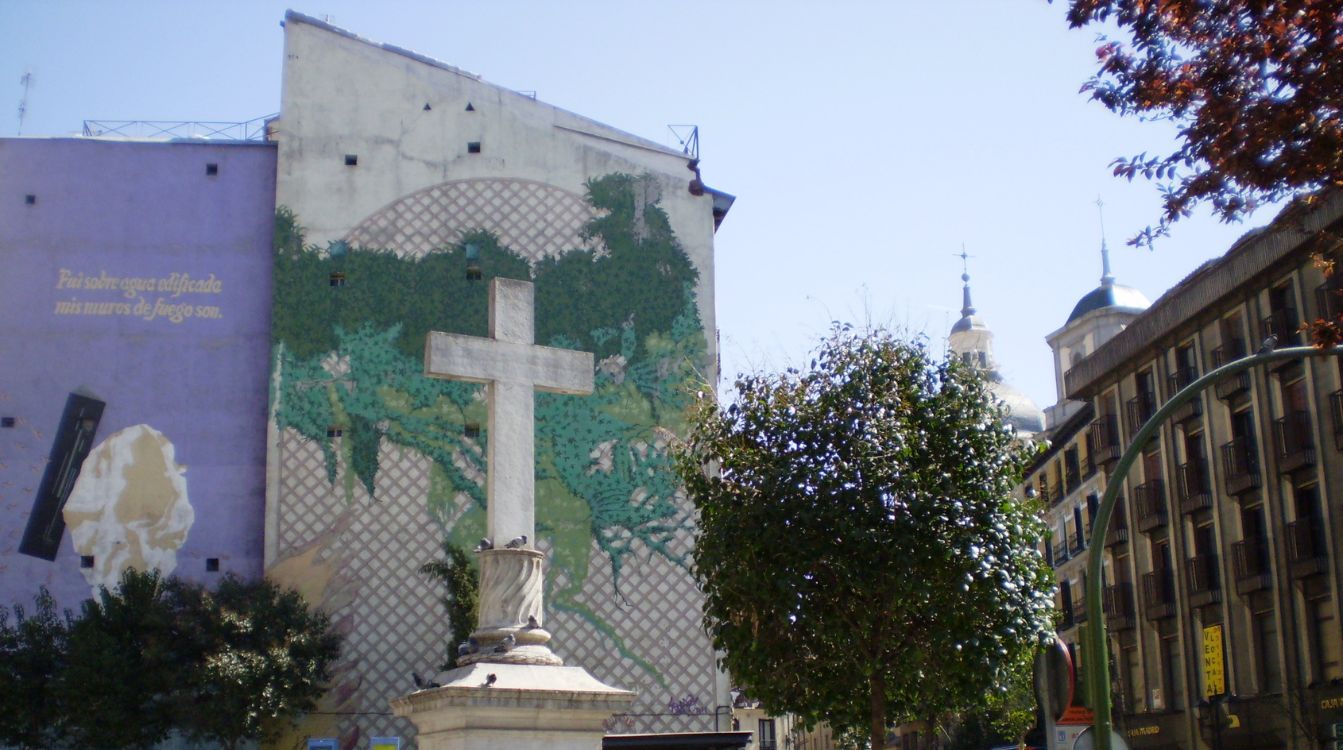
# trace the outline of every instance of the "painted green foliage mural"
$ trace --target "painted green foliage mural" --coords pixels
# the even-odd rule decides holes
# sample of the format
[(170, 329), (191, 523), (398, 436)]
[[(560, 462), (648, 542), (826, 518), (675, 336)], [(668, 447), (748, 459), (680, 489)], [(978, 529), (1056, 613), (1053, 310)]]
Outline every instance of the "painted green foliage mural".
[[(618, 595), (622, 564), (640, 546), (685, 567), (689, 562), (670, 548), (673, 536), (690, 528), (690, 518), (673, 502), (678, 489), (665, 448), (670, 433), (681, 433), (687, 401), (704, 379), (705, 340), (695, 301), (697, 274), (657, 204), (635, 207), (641, 177), (616, 173), (588, 182), (586, 198), (598, 213), (584, 231), (599, 251), (578, 249), (533, 265), (485, 231), (471, 233), (457, 244), (417, 258), (335, 242), (322, 249), (305, 243), (299, 220), (285, 208), (277, 212), (275, 243), (274, 365), (281, 373), (272, 395), (278, 426), (290, 428), (322, 447), (329, 482), (342, 478), (348, 503), (358, 481), (376, 503), (380, 448), (384, 442), (418, 451), (433, 461), (429, 509), (453, 542), (468, 547), (484, 534), (486, 410), (481, 386), (427, 378), (422, 375), (425, 333), (437, 330), (485, 336), (490, 277), (532, 279), (536, 289), (536, 337), (539, 344), (595, 352), (595, 392), (588, 398), (536, 393), (537, 534), (552, 545), (547, 597), (552, 606), (579, 614), (612, 639), (619, 649), (656, 676), (654, 668), (629, 652), (612, 627), (576, 600), (587, 579), (589, 554), (593, 541), (612, 562)], [(468, 513), (453, 522), (459, 492), (472, 498)]]

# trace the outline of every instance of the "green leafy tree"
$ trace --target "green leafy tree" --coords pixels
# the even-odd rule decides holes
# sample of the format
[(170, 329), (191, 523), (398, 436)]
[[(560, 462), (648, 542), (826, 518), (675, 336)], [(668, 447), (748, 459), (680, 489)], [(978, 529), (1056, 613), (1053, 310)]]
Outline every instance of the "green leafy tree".
[(70, 626), (65, 666), (57, 681), (58, 702), (64, 706), (65, 733), (72, 746), (94, 750), (150, 747), (167, 737), (173, 727), (173, 695), (194, 665), (182, 659), (183, 630), (169, 603), (166, 581), (159, 574), (127, 570), (114, 591), (101, 586), (97, 597), (84, 601), (80, 615)]
[(1135, 175), (1159, 181), (1165, 199), (1161, 221), (1134, 238), (1133, 243), (1149, 245), (1198, 204), (1207, 201), (1224, 221), (1240, 220), (1261, 204), (1343, 183), (1343, 53), (1338, 32), (1343, 0), (1292, 0), (1288, 3), (1246, 0), (1069, 0), (1068, 21), (1073, 28), (1113, 22), (1128, 39), (1102, 38), (1097, 52), (1099, 71), (1082, 89), (1116, 114), (1172, 122), (1178, 129), (1178, 146), (1170, 153), (1117, 159), (1114, 173), (1132, 179)]
[(287, 722), (312, 709), (326, 688), (331, 666), (339, 656), (341, 640), (324, 613), (310, 611), (300, 595), (266, 580), (246, 581), (230, 575), (223, 579), (212, 593), (195, 584), (173, 582), (172, 598), (193, 667), (181, 675), (174, 702), (178, 729), (193, 740), (214, 742), (230, 750), (247, 741), (262, 741), (273, 738)]
[(457, 644), (467, 638), (476, 626), (478, 611), (478, 572), (469, 555), (461, 548), (444, 539), (442, 545), (442, 558), (428, 562), (420, 567), (418, 572), (444, 585), (445, 593), (440, 599), (447, 615), (452, 637), (447, 647), (446, 660), (442, 668), (451, 669), (457, 666)]
[(59, 726), (62, 720), (61, 703), (56, 699), (55, 680), (63, 669), (70, 617), (58, 615), (53, 597), (44, 586), (35, 597), (31, 615), (18, 605), (12, 607), (14, 620), (11, 624), (6, 610), (0, 608), (0, 744), (26, 749), (58, 747)]
[(1036, 508), (1015, 498), (1013, 491), (1031, 451), (1016, 442), (985, 382), (959, 362), (934, 362), (922, 343), (900, 340), (884, 330), (861, 332), (838, 326), (822, 341), (808, 370), (743, 376), (735, 384), (736, 400), (723, 410), (706, 394), (693, 411), (691, 433), (680, 449), (679, 472), (701, 517), (694, 556), (695, 572), (705, 592), (705, 622), (733, 678), (772, 712), (793, 712), (809, 723), (825, 720), (838, 729), (866, 727), (871, 747), (883, 747), (886, 729), (892, 722), (937, 717), (983, 704), (984, 695), (1008, 683), (1020, 659), (1053, 631), (1052, 575), (1035, 548), (1042, 531)]

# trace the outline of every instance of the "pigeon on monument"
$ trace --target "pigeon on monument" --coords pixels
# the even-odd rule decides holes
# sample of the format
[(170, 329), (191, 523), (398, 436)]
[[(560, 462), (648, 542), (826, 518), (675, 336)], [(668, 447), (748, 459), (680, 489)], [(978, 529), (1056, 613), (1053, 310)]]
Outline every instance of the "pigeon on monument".
[(422, 678), (417, 672), (412, 671), (412, 677), (417, 690), (431, 689), (441, 687), (441, 684), (435, 681)]
[(536, 629), (540, 627), (540, 624), (535, 615), (529, 615), (527, 625), (527, 629)]
[(497, 675), (494, 673), (488, 673), (484, 685), (485, 687), (489, 687), (493, 685), (497, 680)]
[(457, 653), (458, 657), (462, 657), (468, 655), (473, 652), (473, 649), (469, 642), (463, 641), (458, 646)]
[(473, 550), (479, 552), (491, 549), (493, 549), (493, 543), (487, 538), (482, 538)]
[(1276, 348), (1279, 340), (1275, 334), (1271, 334), (1263, 340), (1257, 354), (1265, 354), (1273, 352)]
[(528, 538), (525, 534), (520, 536), (516, 537), (509, 541), (506, 546), (507, 549), (519, 549), (524, 547), (527, 543)]
[(502, 640), (494, 649), (494, 653), (505, 653), (512, 650), (516, 642), (516, 638), (513, 634), (509, 633)]

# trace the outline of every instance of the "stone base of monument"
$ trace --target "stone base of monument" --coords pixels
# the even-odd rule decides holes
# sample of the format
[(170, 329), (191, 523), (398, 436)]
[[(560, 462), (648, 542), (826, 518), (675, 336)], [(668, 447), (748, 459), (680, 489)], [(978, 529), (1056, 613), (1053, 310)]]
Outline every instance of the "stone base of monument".
[(603, 684), (579, 667), (479, 662), (438, 675), (440, 687), (425, 689), (390, 701), (394, 715), (410, 719), (417, 728), (419, 750), (507, 750), (511, 748), (535, 748), (539, 750), (600, 750), (604, 733), (603, 723), (614, 714), (627, 710), (637, 694)]

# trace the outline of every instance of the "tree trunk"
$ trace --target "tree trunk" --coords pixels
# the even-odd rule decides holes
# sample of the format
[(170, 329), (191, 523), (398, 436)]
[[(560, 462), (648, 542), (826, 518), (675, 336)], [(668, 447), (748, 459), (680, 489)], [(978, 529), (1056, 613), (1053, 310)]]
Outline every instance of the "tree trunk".
[(879, 670), (873, 672), (869, 681), (871, 693), (870, 702), (870, 750), (883, 750), (885, 746), (886, 726), (886, 706), (884, 677)]

